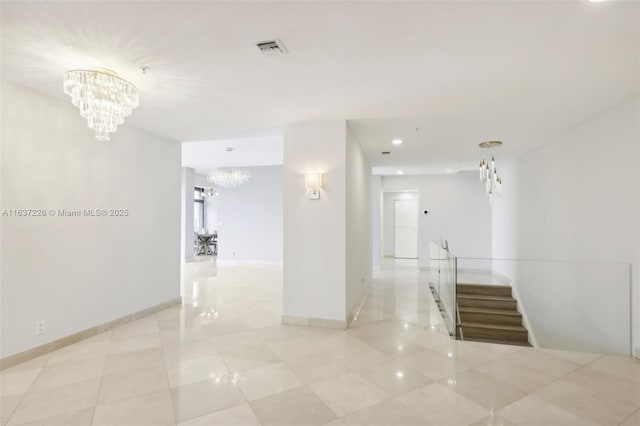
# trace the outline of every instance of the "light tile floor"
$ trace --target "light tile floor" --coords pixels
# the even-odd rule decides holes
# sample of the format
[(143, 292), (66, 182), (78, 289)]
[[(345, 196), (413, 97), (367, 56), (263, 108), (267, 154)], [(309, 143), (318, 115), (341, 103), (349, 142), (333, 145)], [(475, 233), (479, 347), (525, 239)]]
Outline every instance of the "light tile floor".
[(449, 340), (426, 284), (427, 278), (412, 262), (389, 261), (374, 281), (368, 297), (351, 328), (345, 331), (281, 325), (282, 267), (270, 265), (217, 265), (211, 259), (185, 264), (183, 279), (183, 304), (1, 372), (0, 377), (2, 425), (268, 425), (383, 425), (640, 425), (640, 362), (623, 356), (606, 356)]

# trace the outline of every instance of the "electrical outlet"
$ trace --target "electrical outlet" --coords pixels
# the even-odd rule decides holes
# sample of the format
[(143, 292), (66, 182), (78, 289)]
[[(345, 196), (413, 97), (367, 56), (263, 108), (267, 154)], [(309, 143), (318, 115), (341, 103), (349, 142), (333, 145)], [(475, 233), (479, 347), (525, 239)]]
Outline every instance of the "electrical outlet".
[(45, 333), (45, 321), (43, 320), (39, 320), (35, 322), (35, 331), (36, 335), (41, 335)]

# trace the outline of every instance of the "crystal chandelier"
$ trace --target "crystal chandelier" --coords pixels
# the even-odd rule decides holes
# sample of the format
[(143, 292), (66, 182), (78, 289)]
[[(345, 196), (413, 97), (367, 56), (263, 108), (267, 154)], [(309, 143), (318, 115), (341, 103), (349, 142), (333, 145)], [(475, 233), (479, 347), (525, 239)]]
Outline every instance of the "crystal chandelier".
[(501, 146), (503, 142), (497, 141), (488, 141), (479, 144), (480, 148), (492, 150), (490, 154), (491, 160), (489, 161), (485, 161), (484, 156), (480, 163), (479, 168), (479, 180), (485, 184), (485, 190), (489, 198), (489, 205), (491, 205), (493, 195), (502, 196), (502, 179), (498, 174), (496, 166), (495, 157), (493, 153), (493, 149)]
[(203, 193), (203, 195), (207, 197), (214, 198), (218, 196), (219, 195), (218, 191), (214, 188), (210, 187), (211, 188), (204, 188)]
[(235, 187), (241, 185), (245, 183), (249, 180), (250, 176), (248, 171), (234, 168), (232, 169), (219, 169), (212, 172), (207, 176), (207, 181), (220, 187), (227, 188)]
[(116, 131), (118, 125), (123, 124), (124, 118), (130, 115), (139, 104), (139, 96), (137, 88), (132, 84), (121, 78), (113, 71), (100, 68), (96, 68), (88, 70), (72, 70), (67, 72), (64, 79), (64, 92), (71, 97), (73, 105), (79, 108), (81, 116), (87, 120), (88, 127), (95, 130), (95, 139), (105, 141), (110, 139), (110, 134)]

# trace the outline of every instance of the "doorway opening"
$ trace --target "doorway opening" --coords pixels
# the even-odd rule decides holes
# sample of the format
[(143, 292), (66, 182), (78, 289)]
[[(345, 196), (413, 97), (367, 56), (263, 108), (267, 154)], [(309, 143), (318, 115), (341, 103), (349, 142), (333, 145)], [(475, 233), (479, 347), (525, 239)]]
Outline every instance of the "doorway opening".
[(394, 202), (394, 258), (417, 259), (418, 257), (418, 199), (395, 199)]
[(417, 260), (419, 256), (419, 194), (417, 190), (413, 189), (384, 192), (383, 197), (383, 244), (384, 256), (388, 258), (403, 259), (412, 259)]

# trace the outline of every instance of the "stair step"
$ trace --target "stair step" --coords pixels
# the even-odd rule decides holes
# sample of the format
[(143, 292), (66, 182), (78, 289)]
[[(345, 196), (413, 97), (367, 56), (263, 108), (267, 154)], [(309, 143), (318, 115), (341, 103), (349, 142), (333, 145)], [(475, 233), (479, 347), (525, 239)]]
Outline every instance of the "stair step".
[(514, 310), (491, 309), (481, 308), (477, 308), (459, 307), (460, 318), (463, 323), (475, 323), (498, 324), (521, 326), (522, 324), (522, 315), (518, 312)]
[(520, 312), (511, 310), (497, 309), (484, 308), (468, 307), (461, 308), (460, 307), (460, 312), (478, 313), (482, 313), (502, 315), (510, 315), (521, 316)]
[(517, 309), (517, 303), (515, 299), (511, 297), (495, 296), (469, 295), (465, 294), (457, 294), (457, 300), (460, 307), (468, 307), (494, 309), (511, 310), (513, 311)]
[(500, 344), (507, 345), (525, 346), (529, 347), (533, 346), (529, 342), (519, 341), (504, 340), (494, 339), (472, 338), (467, 338), (465, 335), (464, 341), (468, 341), (484, 343)]
[(489, 285), (475, 284), (457, 283), (457, 290), (458, 294), (468, 294), (485, 295), (489, 295), (507, 297), (511, 297), (512, 295), (510, 286), (502, 285)]
[(520, 325), (487, 324), (483, 323), (461, 322), (460, 325), (464, 338), (477, 338), (512, 341), (528, 341), (528, 330)]

